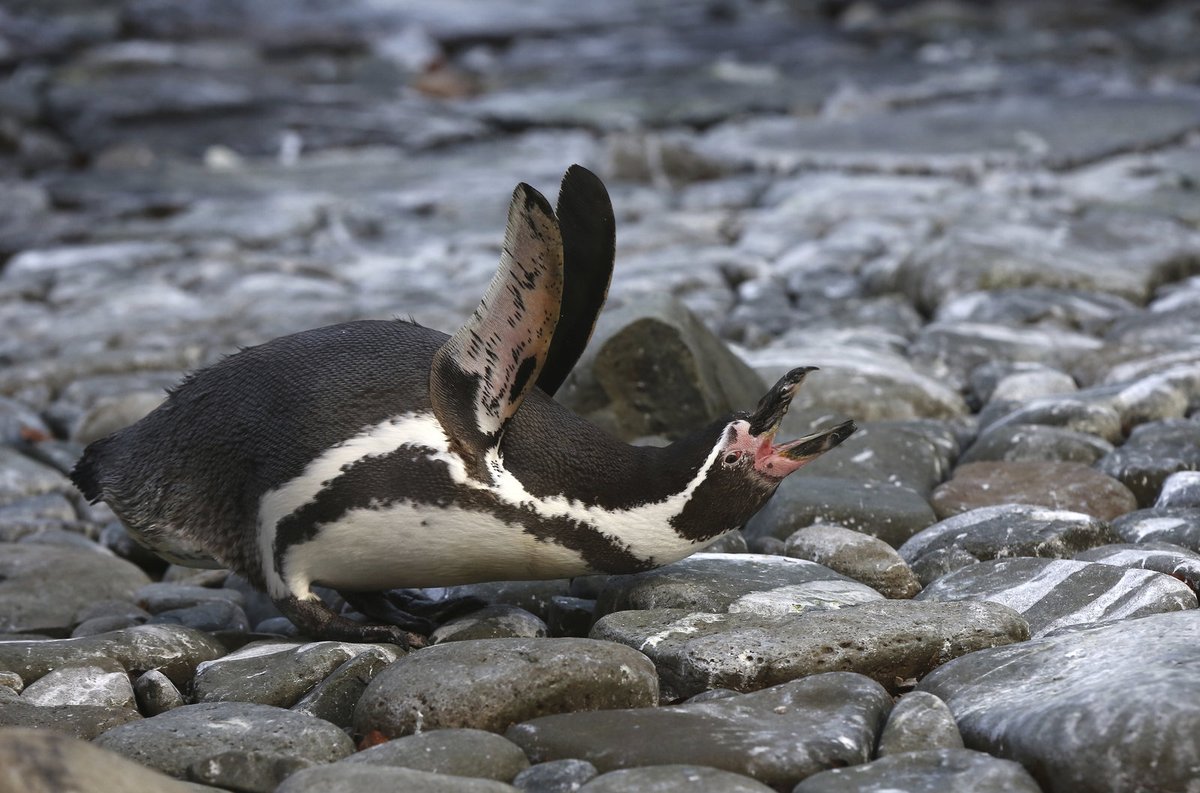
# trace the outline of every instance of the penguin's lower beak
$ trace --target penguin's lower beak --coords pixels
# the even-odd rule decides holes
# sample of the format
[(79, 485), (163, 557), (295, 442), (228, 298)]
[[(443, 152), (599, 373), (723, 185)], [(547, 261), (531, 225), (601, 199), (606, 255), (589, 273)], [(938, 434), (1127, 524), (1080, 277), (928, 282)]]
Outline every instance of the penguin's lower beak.
[(821, 431), (778, 445), (773, 445), (773, 440), (794, 395), (808, 373), (815, 371), (818, 367), (800, 367), (790, 371), (763, 397), (755, 411), (749, 418), (751, 434), (760, 440), (755, 453), (755, 467), (761, 474), (780, 479), (825, 452), (837, 446), (857, 429), (854, 421), (848, 420), (830, 429)]

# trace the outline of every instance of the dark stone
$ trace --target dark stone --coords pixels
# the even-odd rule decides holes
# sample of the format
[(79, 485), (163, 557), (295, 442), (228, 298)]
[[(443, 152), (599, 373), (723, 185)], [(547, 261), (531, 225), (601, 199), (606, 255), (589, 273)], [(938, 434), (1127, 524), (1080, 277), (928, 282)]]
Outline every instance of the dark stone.
[(805, 559), (825, 566), (875, 589), (888, 598), (912, 598), (922, 587), (908, 565), (893, 547), (874, 537), (835, 526), (815, 525), (799, 530), (788, 538), (785, 548), (786, 556)]
[(883, 601), (795, 615), (712, 614), (665, 610), (629, 611), (610, 614), (596, 623), (592, 637), (622, 642), (642, 651), (655, 662), (663, 700), (681, 699), (718, 687), (744, 692), (761, 689), (798, 678), (833, 671), (853, 671), (870, 677), (892, 691), (952, 658), (982, 648), (1027, 639), (1030, 629), (1012, 609), (992, 603), (947, 603), (933, 605), (906, 601)]
[(462, 777), (491, 779), (508, 782), (529, 766), (529, 762), (520, 748), (500, 735), (475, 729), (450, 729), (436, 730), (394, 739), (359, 752), (342, 762), (349, 764), (360, 763), (405, 768)]
[(1135, 511), (1113, 521), (1113, 530), (1122, 539), (1130, 543), (1167, 542), (1182, 546), (1194, 551), (1200, 552), (1200, 508), (1153, 508)]
[(1195, 637), (1200, 629), (1200, 611), (1194, 610), (1154, 615), (971, 654), (941, 667), (923, 680), (918, 688), (943, 698), (954, 713), (967, 746), (1020, 762), (1046, 792), (1145, 790), (1186, 790), (1194, 783), (1200, 762), (1200, 678), (1194, 673)]
[(145, 716), (151, 717), (184, 705), (185, 701), (177, 687), (163, 674), (157, 670), (152, 669), (141, 674), (134, 683), (134, 690), (139, 711)]
[(195, 793), (193, 787), (86, 742), (69, 736), (56, 729), (20, 729), (0, 727), (0, 765), (16, 782), (12, 790), (24, 793), (59, 793), (70, 790), (119, 790), (125, 793)]
[(219, 753), (193, 763), (187, 768), (187, 778), (205, 785), (245, 793), (271, 793), (288, 777), (299, 771), (317, 765), (313, 760), (285, 753), (253, 750), (232, 750)]
[(355, 732), (364, 735), (376, 730), (389, 738), (454, 726), (500, 731), (517, 722), (547, 713), (586, 709), (650, 706), (658, 701), (657, 677), (652, 664), (643, 655), (620, 644), (585, 639), (564, 638), (558, 639), (500, 639), (454, 642), (428, 647), (403, 657), (377, 674), (359, 701), (354, 718)]
[(1114, 448), (1111, 443), (1093, 435), (1064, 428), (1030, 424), (1020, 425), (1015, 424), (992, 427), (984, 431), (963, 454), (959, 461), (964, 464), (985, 461), (1008, 462), (1039, 461), (1072, 462), (1091, 465)]
[(505, 735), (520, 746), (534, 763), (558, 759), (585, 759), (601, 771), (669, 764), (699, 764), (749, 776), (773, 788), (784, 789), (805, 777), (828, 768), (867, 762), (892, 700), (881, 686), (865, 677), (851, 673), (837, 672), (809, 677), (753, 693), (711, 701), (666, 707), (570, 713), (543, 717), (511, 727)]
[(1144, 424), (1135, 428), (1126, 442), (1097, 463), (1097, 469), (1122, 482), (1134, 493), (1140, 506), (1148, 507), (1154, 504), (1167, 477), (1177, 471), (1200, 470), (1200, 423), (1179, 419)]
[(525, 793), (572, 793), (597, 775), (597, 770), (592, 764), (582, 760), (565, 759), (544, 762), (533, 765), (518, 774), (512, 781), (513, 786)]
[(492, 780), (458, 777), (409, 769), (361, 764), (343, 764), (339, 763), (302, 770), (289, 777), (276, 789), (275, 793), (392, 793), (397, 790), (409, 793), (512, 793), (512, 786)]
[(1094, 562), (1132, 569), (1147, 569), (1167, 574), (1186, 583), (1196, 592), (1200, 592), (1200, 553), (1169, 543), (1151, 541), (1137, 544), (1119, 544), (1105, 545), (1076, 554), (1073, 558), (1079, 561)]
[(432, 643), (436, 644), (444, 642), (499, 638), (532, 638), (547, 636), (547, 624), (536, 616), (518, 607), (500, 604), (486, 607), (449, 621), (438, 627), (429, 637)]
[(363, 693), (376, 674), (399, 657), (398, 651), (391, 646), (368, 647), (343, 663), (294, 705), (290, 709), (329, 721), (346, 730), (351, 727), (356, 706)]
[(952, 713), (944, 702), (935, 696), (923, 691), (911, 691), (900, 698), (889, 717), (880, 738), (876, 753), (880, 757), (907, 752), (963, 748), (963, 742)]
[(643, 791), (650, 793), (768, 793), (771, 788), (746, 776), (699, 765), (664, 764), (652, 766), (611, 771), (595, 778), (580, 788), (581, 793), (627, 793), (631, 791)]
[(949, 748), (906, 752), (885, 757), (863, 765), (826, 771), (809, 777), (794, 788), (792, 793), (888, 793), (899, 789), (913, 793), (946, 793), (952, 791), (969, 791), (981, 793), (1041, 793), (1041, 788), (1020, 763), (997, 758), (985, 752)]
[(1196, 594), (1184, 583), (1164, 574), (1146, 570), (1127, 570), (1106, 565), (1065, 560), (1020, 557), (984, 562), (955, 571), (929, 584), (917, 597), (918, 601), (935, 600), (945, 601), (984, 600), (1011, 606), (1024, 616), (1034, 637), (1040, 637), (1059, 629), (1118, 620), (1129, 620), (1158, 613), (1197, 608)]

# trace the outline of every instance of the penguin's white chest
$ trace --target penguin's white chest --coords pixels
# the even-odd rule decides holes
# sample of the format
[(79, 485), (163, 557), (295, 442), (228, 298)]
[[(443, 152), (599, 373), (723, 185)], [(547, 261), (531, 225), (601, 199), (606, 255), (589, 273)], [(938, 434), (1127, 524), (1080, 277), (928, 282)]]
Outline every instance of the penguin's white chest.
[(617, 510), (605, 510), (561, 496), (538, 497), (530, 493), (494, 450), (486, 460), (491, 482), (471, 479), (463, 460), (451, 450), (445, 433), (431, 412), (413, 412), (388, 419), (331, 448), (312, 461), (300, 475), (264, 495), (259, 509), (259, 547), (270, 594), (304, 596), (313, 582), (344, 589), (369, 591), (402, 587), (440, 586), (495, 580), (561, 578), (617, 568), (645, 569), (674, 561), (696, 551), (700, 545), (681, 536), (670, 526), (703, 476), (663, 501)]

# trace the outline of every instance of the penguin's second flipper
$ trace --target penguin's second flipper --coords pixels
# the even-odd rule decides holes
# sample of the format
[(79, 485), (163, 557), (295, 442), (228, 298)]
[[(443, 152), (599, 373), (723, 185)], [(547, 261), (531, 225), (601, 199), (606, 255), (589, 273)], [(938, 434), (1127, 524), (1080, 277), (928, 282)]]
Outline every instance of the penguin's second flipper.
[(484, 459), (488, 451), (497, 446), (505, 428), (529, 390), (535, 385), (544, 366), (560, 314), (563, 285), (563, 243), (552, 208), (542, 195), (524, 183), (517, 186), (510, 204), (500, 266), (480, 304), (464, 325), (434, 354), (430, 376), (430, 395), (434, 414), (451, 441), (452, 449), (462, 456), (473, 479), (488, 480)]
[(554, 395), (572, 369), (587, 345), (607, 296), (615, 258), (615, 226), (614, 211), (607, 191), (597, 175), (578, 165), (572, 165), (565, 173), (560, 189), (556, 211), (563, 246), (564, 278), (561, 312), (545, 364), (536, 384), (549, 395)]

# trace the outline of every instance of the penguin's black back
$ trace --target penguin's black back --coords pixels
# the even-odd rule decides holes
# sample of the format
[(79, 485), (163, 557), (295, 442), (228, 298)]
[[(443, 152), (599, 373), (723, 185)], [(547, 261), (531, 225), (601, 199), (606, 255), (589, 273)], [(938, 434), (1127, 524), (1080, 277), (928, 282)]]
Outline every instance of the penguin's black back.
[(400, 320), (369, 320), (324, 327), (282, 337), (237, 353), (186, 378), (157, 409), (137, 423), (90, 445), (71, 476), (88, 499), (104, 498), (131, 528), (152, 540), (157, 533), (177, 533), (201, 547), (219, 550), (219, 560), (252, 577), (258, 576), (255, 524), (259, 499), (266, 492), (301, 474), (309, 462), (327, 449), (388, 418), (404, 412), (429, 410), (429, 372), (432, 355), (448, 337), (440, 332)]

